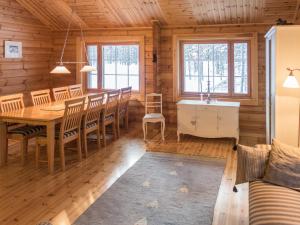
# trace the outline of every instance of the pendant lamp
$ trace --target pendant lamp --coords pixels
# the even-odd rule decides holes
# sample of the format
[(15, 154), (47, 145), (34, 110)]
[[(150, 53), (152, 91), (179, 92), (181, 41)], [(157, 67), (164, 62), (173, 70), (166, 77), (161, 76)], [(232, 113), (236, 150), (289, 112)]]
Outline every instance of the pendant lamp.
[[(64, 62), (63, 59), (64, 54), (68, 38), (72, 21), (72, 19), (74, 11), (72, 11), (65, 38), (64, 43), (61, 54), (60, 61), (56, 64), (59, 64), (49, 73), (54, 74), (70, 74), (71, 72), (65, 66), (65, 64), (84, 64), (84, 65), (80, 71), (81, 72), (90, 72), (98, 70), (87, 62)], [(84, 39), (83, 32), (81, 24), (80, 25), (81, 35), (81, 39), (84, 45), (84, 50), (86, 59), (88, 62), (88, 57), (87, 53), (86, 44)]]
[(80, 72), (84, 72), (85, 73), (90, 72), (97, 71), (96, 67), (91, 66), (89, 63), (87, 51), (87, 48), (86, 43), (84, 37), (83, 30), (81, 24), (80, 25), (81, 35), (81, 39), (83, 43), (85, 58), (86, 56), (86, 61), (87, 61), (86, 65), (84, 65), (80, 71)]

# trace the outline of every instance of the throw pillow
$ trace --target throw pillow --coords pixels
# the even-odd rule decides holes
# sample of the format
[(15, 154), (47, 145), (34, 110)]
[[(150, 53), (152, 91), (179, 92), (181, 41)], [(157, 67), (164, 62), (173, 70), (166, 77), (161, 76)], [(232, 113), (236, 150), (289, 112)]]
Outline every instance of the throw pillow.
[(293, 147), (282, 143), (274, 138), (272, 145), (272, 149), (270, 155), (270, 157), (263, 180), (277, 185), (288, 187), (293, 189), (300, 190), (300, 148)]
[(270, 149), (264, 145), (262, 146), (264, 147), (249, 147), (241, 145), (238, 145), (237, 154), (237, 164), (236, 185), (239, 184), (253, 181), (259, 179), (263, 178), (267, 162), (269, 157)]

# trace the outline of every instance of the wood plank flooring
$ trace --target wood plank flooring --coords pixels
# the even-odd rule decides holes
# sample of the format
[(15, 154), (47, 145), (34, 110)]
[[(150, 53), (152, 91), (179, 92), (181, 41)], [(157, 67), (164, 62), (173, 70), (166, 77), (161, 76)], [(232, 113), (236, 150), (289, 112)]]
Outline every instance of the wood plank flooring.
[(0, 225), (35, 225), (39, 222), (51, 220), (54, 225), (67, 225), (71, 224), (124, 173), (147, 151), (160, 151), (181, 154), (206, 156), (211, 157), (226, 158), (227, 162), (215, 208), (213, 225), (248, 225), (248, 185), (239, 186), (239, 193), (232, 193), (236, 167), (236, 153), (232, 151), (232, 140), (222, 139), (211, 140), (184, 136), (181, 143), (177, 144), (175, 127), (168, 127), (166, 134), (166, 142), (162, 143), (159, 139), (160, 135), (156, 129), (149, 133), (147, 143), (142, 140), (141, 124), (133, 124), (128, 133), (123, 130), (121, 138), (98, 151), (95, 143), (89, 143), (90, 149), (88, 158), (79, 163), (76, 159), (76, 152), (68, 151), (67, 168), (65, 173), (60, 172), (59, 161), (56, 162), (56, 171), (54, 175), (48, 175), (46, 165), (37, 170), (34, 165), (34, 143), (31, 143), (29, 154), (26, 166), (21, 166), (17, 143), (10, 143), (9, 152), (9, 165), (0, 169)]

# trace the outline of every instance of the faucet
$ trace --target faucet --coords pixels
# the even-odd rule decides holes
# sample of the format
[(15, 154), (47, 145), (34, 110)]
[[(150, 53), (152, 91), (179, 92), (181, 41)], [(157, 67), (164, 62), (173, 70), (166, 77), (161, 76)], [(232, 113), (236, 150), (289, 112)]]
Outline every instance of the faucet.
[(207, 93), (207, 97), (206, 102), (208, 105), (209, 103), (210, 105), (211, 99), (210, 93)]

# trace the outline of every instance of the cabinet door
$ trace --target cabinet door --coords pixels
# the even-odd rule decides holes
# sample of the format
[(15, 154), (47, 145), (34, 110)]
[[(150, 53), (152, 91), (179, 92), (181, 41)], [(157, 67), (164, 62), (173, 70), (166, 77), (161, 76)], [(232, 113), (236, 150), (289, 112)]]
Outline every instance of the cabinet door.
[(178, 128), (178, 130), (180, 133), (189, 134), (193, 134), (195, 133), (196, 125), (196, 107), (192, 105), (179, 105), (177, 109)]
[(237, 137), (237, 136), (239, 132), (239, 112), (238, 108), (224, 107), (218, 113), (218, 135), (221, 137)]
[(203, 107), (205, 108), (200, 108), (197, 110), (197, 114), (196, 131), (198, 136), (204, 137), (213, 138), (218, 136), (218, 132), (217, 115), (218, 115), (217, 110), (211, 109), (208, 107)]

